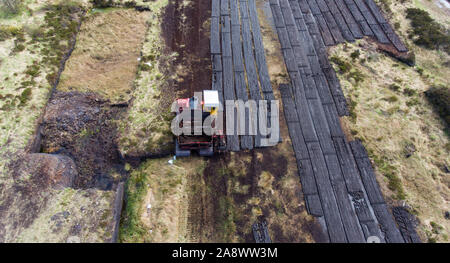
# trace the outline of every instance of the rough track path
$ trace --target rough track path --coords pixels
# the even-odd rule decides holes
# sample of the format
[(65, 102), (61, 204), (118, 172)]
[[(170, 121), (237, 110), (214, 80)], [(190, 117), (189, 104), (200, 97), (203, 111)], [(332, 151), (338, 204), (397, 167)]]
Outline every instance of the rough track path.
[(377, 6), (370, 0), (284, 0), (270, 0), (273, 17), (292, 84), (280, 87), (284, 107), (284, 111), (298, 165), (304, 195), (309, 213), (319, 218), (328, 233), (330, 242), (365, 242), (369, 236), (378, 236), (382, 242), (404, 242), (382, 195), (367, 153), (361, 142), (355, 141), (348, 143), (341, 128), (339, 117), (348, 114), (344, 96), (335, 72), (327, 58), (326, 46), (360, 38), (364, 35), (373, 35), (382, 43), (391, 43), (401, 51), (407, 51), (381, 14)]

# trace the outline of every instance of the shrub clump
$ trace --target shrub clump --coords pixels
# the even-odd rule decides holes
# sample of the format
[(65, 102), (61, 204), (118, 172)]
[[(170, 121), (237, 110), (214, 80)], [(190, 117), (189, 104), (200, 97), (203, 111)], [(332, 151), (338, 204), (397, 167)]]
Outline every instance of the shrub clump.
[(10, 39), (14, 37), (18, 37), (23, 38), (23, 32), (22, 28), (11, 26), (0, 25), (0, 41), (4, 41), (8, 39)]
[(348, 73), (351, 69), (352, 68), (351, 64), (341, 58), (337, 56), (332, 56), (331, 59), (331, 61), (337, 65), (340, 73), (343, 74)]
[[(362, 72), (357, 69), (352, 69), (352, 65), (350, 63), (343, 59), (337, 56), (332, 56), (330, 59), (338, 68), (339, 73), (344, 75), (345, 74), (348, 80), (349, 79), (353, 79), (356, 84), (357, 84), (363, 81), (365, 76)], [(357, 50), (351, 54), (352, 59), (354, 60), (358, 58), (360, 54), (359, 50)]]
[(387, 102), (393, 103), (398, 101), (398, 97), (394, 95), (392, 96), (390, 96), (383, 99), (387, 101), (389, 101)]
[(350, 55), (352, 59), (353, 60), (354, 60), (358, 59), (360, 55), (360, 51), (359, 50), (355, 50), (355, 51), (350, 54)]
[(419, 101), (417, 98), (413, 98), (409, 100), (406, 102), (406, 104), (409, 108), (410, 107), (414, 106), (419, 105), (420, 102)]
[(404, 87), (403, 94), (410, 97), (416, 95), (417, 91), (413, 89), (409, 88), (406, 87), (405, 89)]
[(25, 70), (25, 74), (26, 74), (31, 77), (34, 78), (40, 74), (40, 66), (36, 63), (33, 64), (27, 67), (26, 72)]
[(380, 3), (384, 11), (390, 14), (392, 14), (392, 10), (390, 6), (391, 5), (391, 1), (389, 0), (379, 0)]
[(400, 86), (394, 83), (393, 83), (389, 85), (389, 89), (395, 92), (398, 92), (401, 88)]
[(425, 11), (421, 9), (417, 8), (408, 8), (406, 17), (411, 20), (411, 25), (413, 29), (409, 36), (414, 39), (414, 41), (417, 45), (422, 46), (429, 49), (442, 49), (446, 52), (450, 54), (450, 34), (438, 23), (431, 18), (429, 14)]
[(41, 27), (32, 25), (28, 25), (24, 27), (25, 32), (31, 37), (33, 41), (38, 40), (38, 39), (43, 37), (45, 32), (45, 30)]
[(356, 83), (360, 83), (360, 82), (364, 81), (364, 77), (365, 77), (363, 73), (360, 71), (356, 69), (352, 70), (352, 71), (348, 73), (348, 77), (354, 79)]
[(354, 123), (356, 123), (357, 117), (356, 110), (357, 102), (350, 97), (347, 98), (347, 103), (349, 110), (349, 119)]
[(68, 49), (67, 43), (71, 43), (77, 32), (79, 22), (78, 17), (83, 10), (81, 6), (75, 2), (68, 1), (55, 5), (47, 5), (47, 12), (44, 19), (46, 23), (43, 27), (45, 31), (42, 37), (37, 36), (39, 40), (44, 40), (44, 49), (41, 51), (44, 56), (42, 63), (48, 64), (53, 66), (53, 71), (47, 75), (47, 79), (51, 85), (55, 84), (57, 78), (56, 73), (60, 65), (60, 63)]
[(24, 50), (25, 50), (25, 46), (23, 44), (25, 41), (25, 36), (23, 28), (19, 27), (11, 26), (6, 26), (0, 25), (0, 41), (4, 41), (9, 39), (14, 38), (14, 47), (12, 51), (12, 54), (18, 53)]
[(135, 8), (137, 5), (138, 4), (134, 1), (128, 1), (124, 3), (124, 6), (128, 8)]
[(430, 102), (433, 106), (436, 111), (445, 121), (448, 127), (450, 127), (450, 88), (446, 86), (434, 86), (425, 92), (426, 97)]
[(113, 7), (114, 5), (114, 1), (112, 0), (93, 0), (91, 1), (92, 3), (95, 8), (104, 8)]
[(19, 97), (19, 100), (21, 104), (25, 104), (31, 97), (32, 92), (31, 88), (26, 88), (21, 94)]

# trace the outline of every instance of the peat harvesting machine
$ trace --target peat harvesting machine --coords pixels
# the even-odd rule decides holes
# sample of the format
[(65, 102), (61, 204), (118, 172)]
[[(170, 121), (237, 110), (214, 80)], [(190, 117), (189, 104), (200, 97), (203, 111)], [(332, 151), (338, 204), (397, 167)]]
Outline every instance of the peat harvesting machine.
[[(190, 156), (192, 151), (198, 152), (199, 155), (208, 157), (212, 156), (216, 153), (220, 153), (226, 151), (226, 138), (222, 129), (215, 129), (216, 125), (219, 125), (218, 121), (222, 121), (224, 118), (216, 118), (220, 108), (219, 96), (218, 91), (212, 90), (204, 90), (202, 94), (203, 100), (195, 96), (188, 98), (176, 100), (178, 110), (176, 111), (177, 117), (183, 113), (183, 117), (190, 113), (190, 117), (188, 120), (182, 119), (179, 123), (179, 128), (190, 129), (191, 133), (176, 136), (175, 141), (176, 157), (186, 157)], [(209, 120), (213, 120), (209, 126), (204, 124), (209, 117)]]

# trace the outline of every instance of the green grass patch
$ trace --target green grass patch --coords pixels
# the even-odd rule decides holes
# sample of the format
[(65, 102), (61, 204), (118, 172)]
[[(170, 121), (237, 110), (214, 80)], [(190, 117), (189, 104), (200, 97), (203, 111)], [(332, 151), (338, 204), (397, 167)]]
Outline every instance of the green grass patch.
[(359, 58), (360, 54), (360, 52), (358, 48), (357, 50), (356, 50), (350, 54), (350, 57), (353, 59), (351, 60), (355, 60)]
[(138, 170), (133, 172), (127, 181), (125, 188), (125, 192), (127, 193), (126, 200), (126, 204), (121, 220), (121, 226), (119, 234), (119, 238), (121, 242), (129, 242), (134, 240), (138, 240), (146, 234), (146, 230), (140, 221), (141, 207), (144, 198), (148, 188), (147, 185), (148, 179), (147, 174), (143, 171)]
[(415, 106), (420, 104), (419, 100), (417, 99), (419, 98), (413, 98), (409, 100), (406, 102), (406, 105), (409, 107)]
[(222, 242), (232, 242), (236, 231), (236, 226), (234, 222), (234, 216), (235, 218), (234, 210), (234, 206), (231, 197), (227, 196), (221, 196), (219, 200), (219, 210), (217, 214), (216, 219), (218, 222), (218, 226), (219, 230), (222, 235)]
[(120, 129), (119, 148), (123, 155), (128, 155), (132, 156), (136, 155), (155, 154), (170, 151), (173, 146), (173, 135), (170, 128), (171, 121), (174, 115), (170, 110), (170, 103), (175, 100), (176, 94), (172, 92), (168, 93), (167, 90), (170, 90), (170, 81), (173, 76), (173, 61), (178, 57), (176, 53), (168, 54), (164, 52), (165, 48), (165, 43), (161, 36), (161, 31), (162, 17), (164, 10), (169, 1), (156, 1), (149, 4), (150, 9), (156, 18), (148, 22), (149, 26), (145, 41), (142, 50), (142, 55), (135, 83), (135, 88), (132, 95), (135, 99), (128, 111), (126, 121), (120, 122), (119, 129)]
[(26, 88), (21, 94), (19, 98), (19, 99), (22, 105), (23, 104), (24, 104), (31, 98), (32, 92), (31, 88)]
[[(339, 73), (343, 75), (348, 79), (352, 79), (356, 85), (364, 81), (365, 76), (364, 75), (361, 71), (356, 68), (353, 68), (351, 63), (340, 57), (335, 55), (330, 58), (331, 61), (337, 66), (338, 70)], [(353, 51), (350, 56), (354, 62), (360, 55), (360, 51), (358, 50)]]
[(348, 99), (347, 97), (347, 102), (349, 110), (349, 114), (350, 120), (354, 123), (356, 123), (357, 117), (356, 110), (357, 102), (350, 97)]
[(0, 41), (6, 41), (4, 40), (10, 39), (14, 37), (23, 37), (23, 35), (24, 33), (22, 28), (21, 27), (2, 25), (0, 25)]
[(397, 96), (393, 95), (385, 98), (383, 99), (391, 103), (397, 102), (399, 100)]
[(406, 194), (403, 187), (401, 180), (397, 174), (398, 174), (397, 168), (389, 163), (388, 161), (383, 158), (381, 158), (377, 156), (369, 151), (370, 156), (372, 160), (374, 160), (376, 166), (381, 173), (387, 178), (388, 182), (388, 188), (397, 194), (394, 197), (395, 199), (402, 200), (406, 199)]
[(48, 10), (45, 16), (45, 24), (42, 28), (45, 32), (42, 37), (38, 37), (38, 40), (44, 42), (44, 49), (41, 51), (44, 56), (42, 63), (48, 64), (53, 67), (53, 71), (47, 75), (47, 79), (50, 85), (54, 85), (56, 80), (56, 72), (57, 72), (61, 61), (63, 57), (68, 50), (68, 44), (76, 34), (79, 22), (78, 20), (74, 19), (74, 16), (78, 15), (82, 12), (82, 8), (78, 3), (70, 1), (62, 2), (56, 5), (49, 5), (46, 7)]

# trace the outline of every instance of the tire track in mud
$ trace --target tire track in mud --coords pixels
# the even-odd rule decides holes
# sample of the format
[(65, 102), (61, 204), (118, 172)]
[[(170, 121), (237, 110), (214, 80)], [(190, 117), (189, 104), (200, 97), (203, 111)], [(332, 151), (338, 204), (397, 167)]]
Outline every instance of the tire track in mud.
[(177, 52), (178, 56), (174, 64), (178, 75), (174, 85), (180, 97), (192, 97), (195, 91), (196, 92), (211, 88), (211, 68), (209, 44), (209, 26), (207, 26), (210, 17), (211, 1), (205, 0), (170, 0), (165, 12), (163, 20), (163, 35), (166, 45), (170, 52)]

